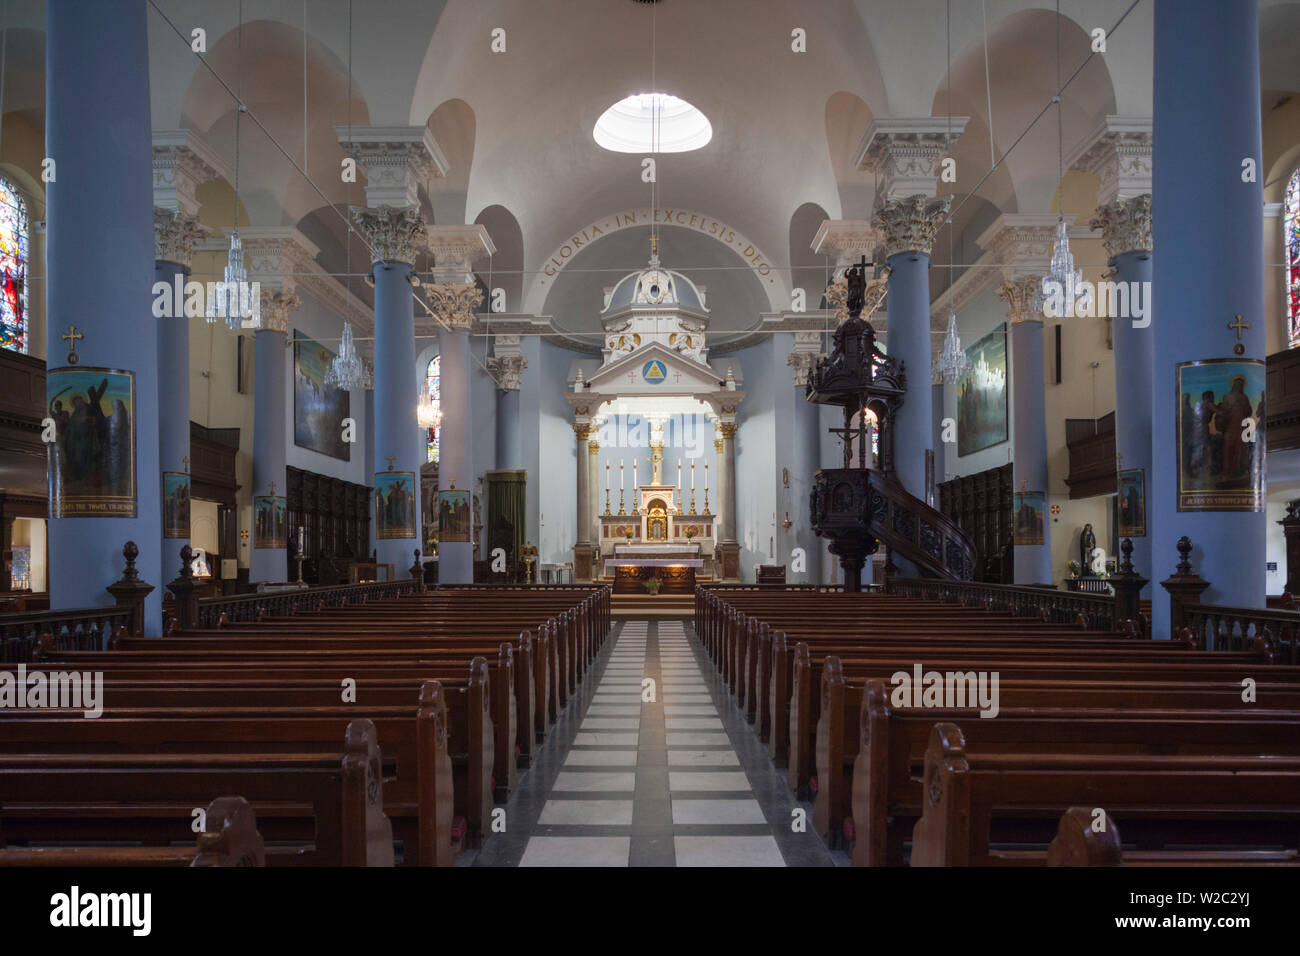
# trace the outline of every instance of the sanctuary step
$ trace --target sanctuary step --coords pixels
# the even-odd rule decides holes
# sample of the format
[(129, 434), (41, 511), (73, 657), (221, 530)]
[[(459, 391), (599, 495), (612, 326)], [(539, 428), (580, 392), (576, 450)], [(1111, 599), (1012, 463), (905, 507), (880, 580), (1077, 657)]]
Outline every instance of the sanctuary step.
[(687, 594), (673, 594), (661, 593), (657, 595), (629, 593), (621, 594), (611, 595), (611, 616), (616, 618), (659, 619), (686, 619), (694, 616), (694, 596)]

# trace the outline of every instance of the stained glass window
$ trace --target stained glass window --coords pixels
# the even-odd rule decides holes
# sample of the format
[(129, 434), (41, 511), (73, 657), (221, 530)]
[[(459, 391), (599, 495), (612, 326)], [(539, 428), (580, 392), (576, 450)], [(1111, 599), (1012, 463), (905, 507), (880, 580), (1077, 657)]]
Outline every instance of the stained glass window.
[(0, 178), (0, 347), (23, 353), (28, 351), (27, 326), (28, 220), (26, 202), (9, 181)]
[[(438, 409), (440, 405), (440, 356), (436, 356), (428, 363), (425, 380), (425, 388), (432, 401), (434, 408)], [(439, 460), (440, 440), (440, 428), (432, 428), (427, 430), (427, 461), (436, 464)]]
[(1300, 346), (1300, 167), (1290, 177), (1285, 195), (1284, 208), (1285, 246), (1285, 283), (1291, 346)]

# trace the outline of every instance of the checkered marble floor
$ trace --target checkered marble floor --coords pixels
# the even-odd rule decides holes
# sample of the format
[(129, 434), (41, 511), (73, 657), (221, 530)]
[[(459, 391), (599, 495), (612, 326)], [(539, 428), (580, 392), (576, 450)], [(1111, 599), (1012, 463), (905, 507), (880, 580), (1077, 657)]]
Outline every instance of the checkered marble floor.
[(617, 625), (617, 633), (591, 673), (591, 685), (566, 711), (566, 718), (551, 741), (507, 808), (507, 834), (490, 837), (474, 865), (567, 866), (751, 866), (832, 865), (832, 858), (816, 835), (792, 832), (794, 801), (749, 727), (716, 683), (715, 673), (686, 622), (633, 620)]

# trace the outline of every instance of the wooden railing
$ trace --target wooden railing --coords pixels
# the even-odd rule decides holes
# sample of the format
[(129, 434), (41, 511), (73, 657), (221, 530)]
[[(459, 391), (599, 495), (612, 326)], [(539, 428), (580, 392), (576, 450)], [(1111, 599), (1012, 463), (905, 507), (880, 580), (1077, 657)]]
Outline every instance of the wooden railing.
[(1116, 621), (1116, 602), (1113, 596), (1060, 591), (1053, 589), (935, 579), (907, 578), (892, 576), (886, 579), (885, 591), (894, 595), (968, 606), (983, 606), (990, 609), (1062, 624), (1077, 624), (1081, 617), (1087, 630), (1117, 630), (1121, 623)]
[(188, 622), (178, 618), (174, 623), (181, 628), (192, 626), (212, 628), (231, 623), (250, 623), (270, 617), (286, 617), (301, 612), (378, 600), (388, 600), (419, 591), (422, 583), (414, 580), (332, 586), (198, 599), (196, 621)]
[(884, 473), (872, 471), (870, 475), (869, 532), (896, 554), (910, 560), (924, 573), (939, 579), (969, 581), (973, 579), (978, 557), (973, 541), (956, 521), (907, 492), (899, 481)]
[(1259, 636), (1270, 642), (1274, 663), (1293, 665), (1300, 664), (1300, 612), (1267, 609), (1188, 604), (1182, 607), (1183, 622), (1193, 641), (1205, 650), (1249, 650)]
[(103, 650), (112, 636), (120, 631), (129, 632), (131, 626), (133, 611), (128, 605), (0, 614), (0, 662), (13, 663), (35, 660), (41, 634), (49, 634), (57, 650)]

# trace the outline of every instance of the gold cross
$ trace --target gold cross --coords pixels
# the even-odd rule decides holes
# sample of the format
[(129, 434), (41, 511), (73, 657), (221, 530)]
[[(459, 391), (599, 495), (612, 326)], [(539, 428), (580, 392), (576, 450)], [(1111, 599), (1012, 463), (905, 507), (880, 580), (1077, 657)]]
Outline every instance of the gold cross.
[(1028, 482), (1027, 478), (1021, 478), (1021, 493), (1027, 493), (1027, 486)]
[(1116, 455), (1117, 469), (1122, 470), (1123, 457), (1120, 453)]
[(1242, 337), (1242, 329), (1249, 329), (1252, 324), (1242, 321), (1242, 316), (1239, 314), (1235, 316), (1236, 322), (1228, 324), (1227, 328), (1236, 330), (1237, 340), (1240, 341)]
[(275, 495), (275, 487), (276, 483), (273, 481), (269, 483), (270, 485), (270, 495), (273, 496)]
[(68, 333), (61, 334), (60, 338), (70, 342), (71, 348), (75, 351), (77, 340), (84, 339), (84, 335), (77, 332), (75, 325), (70, 325)]
[(183, 463), (185, 467), (185, 473), (188, 474), (188, 470), (190, 462), (190, 458), (187, 456), (183, 458)]
[(388, 462), (388, 471), (393, 471), (393, 464), (396, 459), (395, 455), (391, 454), (385, 457)]

